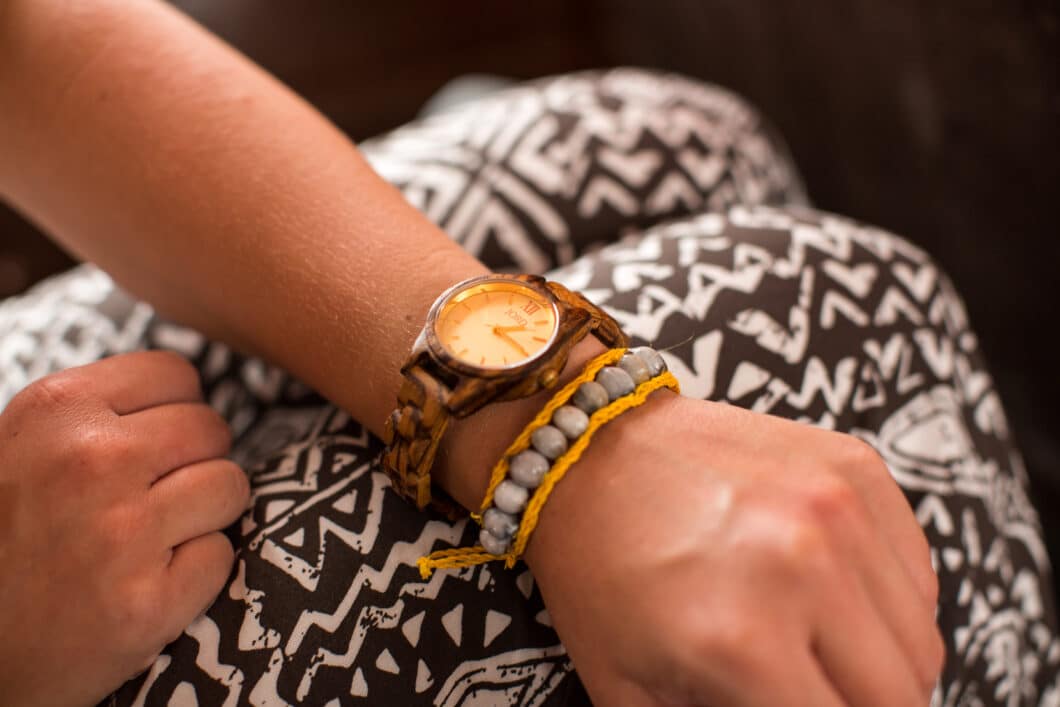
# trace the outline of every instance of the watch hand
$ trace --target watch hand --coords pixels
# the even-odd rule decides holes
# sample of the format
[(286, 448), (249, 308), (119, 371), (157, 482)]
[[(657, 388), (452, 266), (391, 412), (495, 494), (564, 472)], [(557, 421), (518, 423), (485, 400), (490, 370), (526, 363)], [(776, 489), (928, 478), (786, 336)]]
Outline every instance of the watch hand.
[(526, 329), (525, 325), (515, 325), (505, 326), (495, 325), (493, 328), (496, 333), (505, 333), (515, 331), (525, 331)]
[(524, 347), (519, 344), (516, 340), (505, 334), (504, 333), (503, 338), (514, 346), (525, 357), (529, 357), (530, 353), (526, 351)]
[(525, 357), (529, 357), (529, 353), (513, 338), (504, 331), (505, 327), (494, 326), (493, 333), (512, 345)]

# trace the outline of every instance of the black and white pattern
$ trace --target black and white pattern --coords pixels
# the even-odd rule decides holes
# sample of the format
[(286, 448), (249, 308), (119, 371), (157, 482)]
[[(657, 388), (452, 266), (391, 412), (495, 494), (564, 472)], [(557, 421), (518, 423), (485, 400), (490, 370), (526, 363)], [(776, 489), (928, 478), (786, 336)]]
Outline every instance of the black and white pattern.
[[(806, 207), (794, 168), (755, 112), (730, 93), (675, 77), (624, 70), (562, 77), (521, 87), (401, 130), (364, 147), (374, 165), (419, 207), (493, 268), (546, 272), (604, 305), (637, 341), (662, 348), (685, 393), (856, 434), (879, 449), (927, 532), (941, 583), (940, 617), (949, 657), (934, 705), (1060, 705), (1060, 659), (1048, 564), (1019, 456), (960, 300), (939, 268), (918, 248), (891, 234)], [(252, 476), (253, 506), (231, 534), (240, 550), (234, 576), (215, 604), (149, 670), (114, 695), (118, 704), (229, 705), (558, 705), (587, 703), (527, 568), (476, 567), (420, 578), (414, 561), (433, 549), (473, 543), (473, 528), (416, 512), (398, 498), (373, 463), (380, 444), (358, 424), (279, 371), (153, 316), (149, 307), (122, 294), (104, 274), (86, 266), (0, 305), (0, 407), (27, 382), (50, 371), (149, 345), (180, 351), (199, 366), (209, 397), (238, 433), (234, 454)]]
[(531, 83), (455, 108), (451, 112), (402, 128), (361, 146), (376, 171), (402, 189), (407, 199), (494, 270), (541, 273), (615, 239), (618, 234), (701, 211), (720, 211), (732, 204), (806, 204), (802, 186), (784, 147), (758, 113), (739, 97), (720, 88), (672, 76), (622, 69), (604, 73), (580, 73)]

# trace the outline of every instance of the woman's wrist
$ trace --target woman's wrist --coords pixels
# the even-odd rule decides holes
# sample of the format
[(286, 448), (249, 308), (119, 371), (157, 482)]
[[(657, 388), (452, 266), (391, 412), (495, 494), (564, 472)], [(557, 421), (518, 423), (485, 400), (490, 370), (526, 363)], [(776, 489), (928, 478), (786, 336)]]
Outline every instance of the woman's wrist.
[(578, 510), (594, 498), (594, 492), (601, 484), (624, 483), (614, 472), (623, 465), (612, 462), (623, 455), (622, 440), (631, 435), (643, 441), (654, 433), (643, 423), (650, 420), (652, 430), (668, 429), (666, 424), (657, 424), (659, 415), (666, 417), (682, 397), (666, 387), (653, 392), (642, 405), (629, 411), (602, 427), (576, 464), (555, 488), (541, 511), (537, 526), (523, 555), (523, 559), (537, 575), (550, 558), (575, 555), (564, 549), (579, 536), (566, 521), (578, 517)]
[(555, 388), (522, 399), (490, 404), (467, 418), (452, 420), (440, 446), (432, 476), (435, 482), (463, 506), (476, 511), (485, 493), (492, 467), (512, 441), (548, 400), (556, 388), (575, 377), (588, 361), (606, 349), (603, 344), (590, 334), (575, 346)]

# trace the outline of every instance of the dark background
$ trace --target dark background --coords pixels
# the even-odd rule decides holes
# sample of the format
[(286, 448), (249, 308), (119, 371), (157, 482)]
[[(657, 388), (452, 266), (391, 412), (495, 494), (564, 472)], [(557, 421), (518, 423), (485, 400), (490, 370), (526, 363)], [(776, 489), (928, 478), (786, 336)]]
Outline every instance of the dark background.
[[(276, 2), (177, 0), (177, 4), (288, 83), (355, 138), (369, 137), (412, 118), (426, 99), (451, 77), (472, 71), (527, 78), (575, 69), (626, 64), (672, 69), (734, 88), (760, 107), (787, 138), (816, 205), (883, 226), (922, 244), (940, 260), (963, 293), (1028, 461), (1055, 559), (1060, 559), (1060, 378), (1053, 336), (1058, 323), (1060, 243), (1056, 217), (1060, 99), (1057, 77), (1059, 12), (1055, 1), (919, 0), (652, 0), (543, 0), (537, 3), (455, 2)], [(11, 213), (0, 210), (0, 297), (16, 292), (69, 262)]]

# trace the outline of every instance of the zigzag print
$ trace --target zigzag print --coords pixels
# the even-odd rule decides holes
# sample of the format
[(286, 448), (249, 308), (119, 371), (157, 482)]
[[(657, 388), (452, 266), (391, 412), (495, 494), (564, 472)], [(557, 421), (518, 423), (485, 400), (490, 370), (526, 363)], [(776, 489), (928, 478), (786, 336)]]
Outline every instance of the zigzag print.
[[(659, 346), (686, 393), (857, 435), (875, 446), (904, 490), (930, 540), (942, 591), (939, 617), (949, 655), (933, 706), (1060, 704), (1060, 643), (1049, 595), (1049, 568), (1022, 465), (963, 307), (950, 282), (926, 253), (891, 233), (809, 209), (787, 153), (753, 109), (730, 92), (677, 78), (628, 69), (561, 77), (522, 86), (393, 132), (363, 147), (371, 162), (418, 207), (494, 269), (548, 273), (607, 308), (636, 340)], [(154, 316), (92, 268), (83, 268), (0, 306), (0, 406), (32, 378), (106, 355), (148, 346), (177, 350), (194, 362), (203, 376), (208, 397), (238, 432), (233, 455), (252, 475), (253, 507), (232, 532), (240, 550), (236, 570), (221, 598), (151, 666), (112, 697), (115, 704), (156, 705), (570, 705), (587, 703), (529, 571), (479, 567), (420, 578), (414, 560), (430, 550), (473, 542), (473, 529), (418, 513), (388, 491), (388, 480), (372, 466), (380, 445), (361, 426), (282, 372)]]

